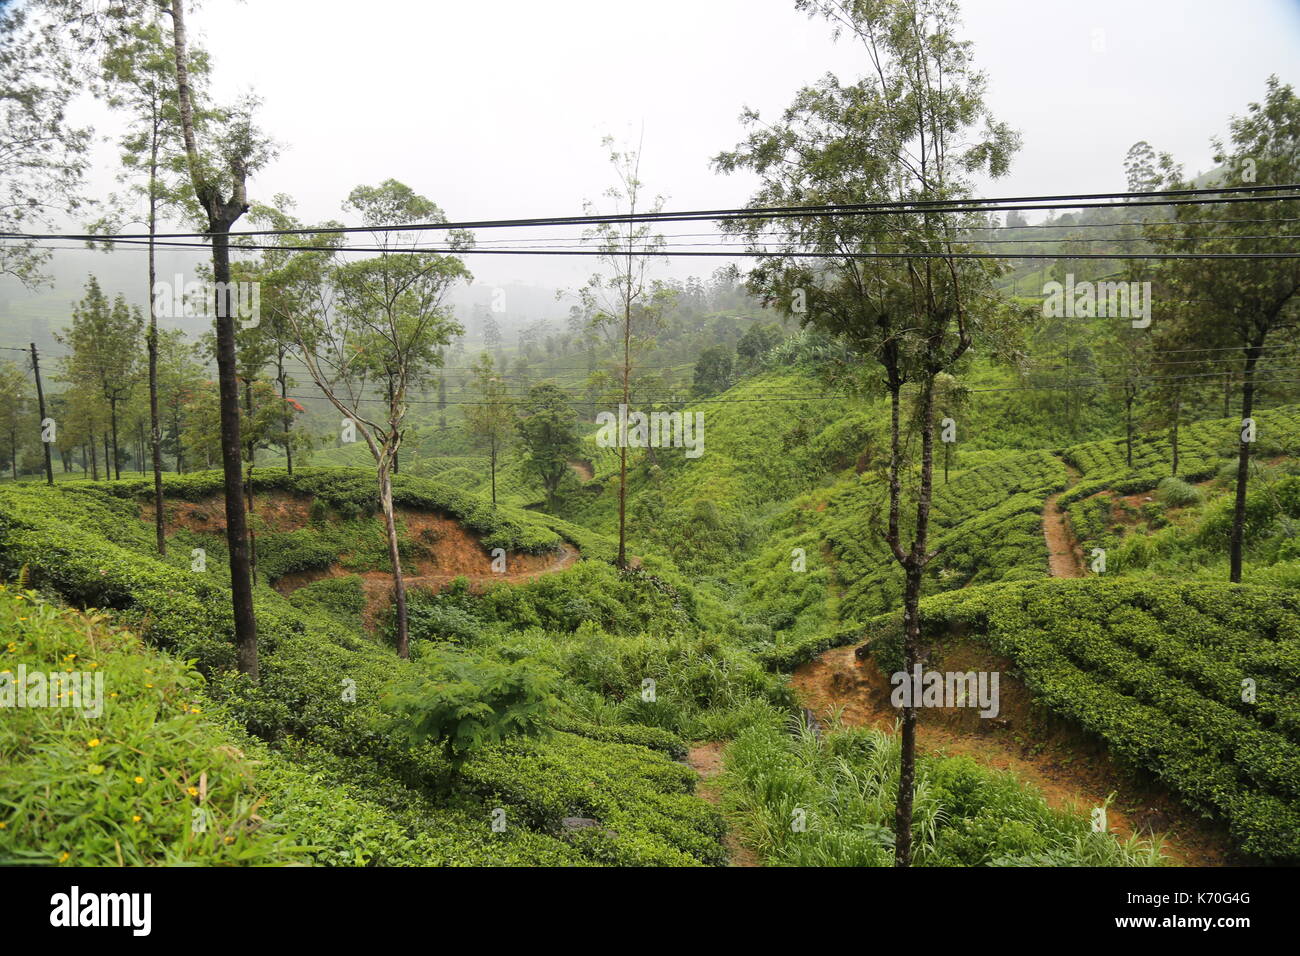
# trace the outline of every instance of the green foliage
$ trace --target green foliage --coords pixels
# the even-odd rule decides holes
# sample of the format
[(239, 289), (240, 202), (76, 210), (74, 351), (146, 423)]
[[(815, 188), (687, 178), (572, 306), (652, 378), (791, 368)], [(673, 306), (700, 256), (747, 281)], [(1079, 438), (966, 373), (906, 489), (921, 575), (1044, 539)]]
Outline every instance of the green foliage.
[(318, 609), (344, 623), (359, 627), (361, 614), (365, 607), (366, 600), (361, 578), (355, 574), (340, 577), (326, 578), (312, 582), (296, 589), (289, 597), (290, 604), (302, 610)]
[[(923, 605), (922, 626), (928, 639), (939, 640), (958, 627), (1013, 661), (1037, 701), (1105, 740), (1114, 755), (1154, 775), (1193, 808), (1225, 820), (1245, 851), (1268, 861), (1300, 860), (1300, 662), (1300, 601), (1294, 592), (1238, 585), (1135, 582), (1086, 579), (996, 585), (935, 597)], [(868, 633), (888, 635), (898, 622), (881, 618), (868, 627)]]
[[(892, 866), (894, 844), (894, 801), (898, 785), (899, 737), (876, 729), (833, 730), (822, 739), (802, 724), (789, 734), (778, 721), (759, 722), (741, 732), (726, 751), (725, 805), (738, 821), (746, 843), (756, 850), (767, 865), (822, 866)], [(968, 758), (921, 758), (918, 762), (913, 821), (914, 865), (941, 866), (1071, 865), (1076, 866), (1140, 866), (1161, 863), (1158, 847), (1137, 840), (1122, 844), (1109, 834), (1092, 832), (1088, 816), (1079, 809), (1053, 810), (1041, 795), (1019, 782), (1012, 773), (987, 770)]]
[[(107, 626), (103, 617), (60, 610), (40, 600), (36, 593), (0, 587), (0, 699), (7, 699), (0, 727), (0, 862), (8, 864), (65, 864), (77, 866), (282, 863), (304, 858), (294, 834), (261, 824), (253, 760), (236, 747), (237, 739), (207, 715), (201, 677), (190, 667), (167, 656), (143, 653), (138, 638), (126, 630)], [(57, 706), (14, 706), (8, 695), (27, 696), (52, 673), (68, 679), (74, 674), (101, 682), (97, 709), (90, 706), (96, 694), (69, 696)]]
[(397, 685), (390, 690), (381, 706), (394, 717), (394, 728), (414, 745), (430, 741), (441, 745), (449, 762), (458, 769), (468, 756), (510, 738), (536, 735), (544, 731), (547, 714), (556, 704), (554, 675), (525, 663), (504, 664), (470, 654), (435, 647), (420, 654), (420, 667), (426, 672), (412, 682)]
[(1182, 479), (1172, 476), (1167, 476), (1160, 481), (1157, 487), (1157, 493), (1160, 500), (1170, 507), (1185, 507), (1199, 503), (1202, 499), (1199, 490)]

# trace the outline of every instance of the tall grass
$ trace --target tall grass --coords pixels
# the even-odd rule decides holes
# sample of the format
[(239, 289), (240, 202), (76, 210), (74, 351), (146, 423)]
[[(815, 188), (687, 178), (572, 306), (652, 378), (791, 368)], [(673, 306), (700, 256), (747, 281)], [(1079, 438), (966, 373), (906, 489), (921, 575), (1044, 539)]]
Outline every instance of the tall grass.
[[(743, 730), (726, 751), (725, 806), (745, 841), (769, 865), (808, 866), (888, 866), (893, 864), (893, 822), (899, 763), (899, 735), (868, 728), (849, 729), (835, 725), (822, 737), (801, 721), (789, 729), (774, 717)], [(922, 758), (918, 769), (913, 818), (914, 864), (924, 866), (1146, 866), (1163, 864), (1159, 840), (1119, 840), (1109, 833), (1092, 831), (1089, 815), (1079, 810), (1058, 811), (1010, 773), (989, 770), (964, 757)]]

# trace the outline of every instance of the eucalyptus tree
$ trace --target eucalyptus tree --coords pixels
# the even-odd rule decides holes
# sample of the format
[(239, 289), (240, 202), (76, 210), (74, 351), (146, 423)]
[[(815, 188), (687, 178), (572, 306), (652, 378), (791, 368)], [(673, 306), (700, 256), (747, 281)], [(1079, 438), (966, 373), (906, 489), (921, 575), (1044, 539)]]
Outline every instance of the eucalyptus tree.
[[(761, 255), (750, 277), (752, 287), (785, 313), (843, 339), (876, 367), (872, 380), (889, 395), (891, 414), (886, 544), (903, 573), (904, 667), (911, 673), (921, 650), (920, 596), (924, 571), (936, 554), (929, 545), (933, 466), (933, 421), (937, 377), (955, 367), (980, 334), (1006, 316), (993, 299), (990, 264), (958, 257), (961, 238), (984, 219), (907, 204), (964, 199), (972, 194), (971, 175), (1001, 176), (1018, 144), (1017, 134), (991, 117), (984, 103), (985, 77), (972, 66), (970, 44), (958, 38), (958, 9), (953, 0), (796, 0), (798, 9), (831, 22), (835, 35), (856, 42), (865, 58), (866, 75), (850, 83), (831, 75), (800, 91), (778, 121), (764, 123), (752, 109), (741, 115), (750, 133), (735, 149), (718, 155), (714, 166), (722, 172), (749, 170), (761, 177), (752, 207), (873, 202), (900, 204), (878, 214), (749, 219), (724, 224), (747, 237)], [(917, 701), (907, 700), (902, 710), (902, 753), (895, 824), (895, 863), (903, 867), (911, 864)], [(904, 455), (901, 406), (905, 386), (914, 389), (921, 455), (914, 483), (915, 509), (905, 530), (903, 483), (914, 472)]]
[[(102, 70), (108, 105), (127, 117), (128, 127), (120, 142), (123, 177), (131, 183), (131, 196), (144, 200), (147, 233), (148, 329), (147, 333), (149, 438), (154, 485), (156, 547), (160, 554), (166, 554), (165, 519), (162, 485), (162, 440), (158, 390), (158, 296), (169, 294), (158, 289), (155, 239), (160, 215), (184, 206), (185, 153), (174, 81), (173, 52), (164, 33), (161, 8), (145, 6), (138, 21), (124, 24), (107, 45), (102, 58)], [(208, 59), (200, 50), (190, 49), (188, 65), (196, 114), (205, 113), (198, 104), (199, 81), (208, 74)], [(116, 214), (107, 221), (119, 226), (126, 216)]]
[(513, 402), (501, 375), (495, 367), (490, 353), (484, 352), (471, 368), (474, 401), (466, 408), (465, 419), (469, 433), (476, 441), (486, 446), (489, 454), (492, 506), (495, 511), (497, 501), (496, 475), (499, 454), (512, 436), (516, 419)]
[[(143, 317), (139, 308), (130, 306), (120, 293), (111, 304), (93, 274), (87, 281), (85, 295), (74, 310), (68, 331), (55, 336), (61, 343), (69, 347), (71, 353), (64, 359), (65, 379), (73, 383), (91, 383), (108, 407), (111, 442), (111, 463), (115, 479), (120, 477), (119, 408), (129, 398), (139, 379), (139, 342), (143, 328)], [(107, 475), (110, 463), (106, 448), (105, 471)]]
[[(1293, 259), (1201, 259), (1168, 261), (1161, 271), (1164, 297), (1197, 304), (1179, 328), (1181, 346), (1238, 361), (1241, 427), (1237, 440), (1237, 470), (1233, 521), (1229, 541), (1229, 578), (1235, 584), (1242, 580), (1245, 519), (1251, 447), (1256, 436), (1253, 418), (1257, 389), (1267, 382), (1267, 356), (1280, 340), (1285, 343), (1300, 323), (1300, 261)], [(1284, 185), (1300, 181), (1300, 96), (1274, 76), (1269, 78), (1263, 102), (1250, 104), (1246, 114), (1230, 119), (1230, 141), (1213, 140), (1215, 165), (1223, 172), (1217, 185)], [(1178, 239), (1177, 248), (1203, 253), (1239, 254), (1264, 252), (1256, 239), (1259, 220), (1284, 219), (1294, 213), (1286, 199), (1272, 199), (1261, 202), (1178, 206), (1171, 209), (1172, 224), (1147, 223), (1146, 233), (1150, 238)], [(1161, 164), (1166, 188), (1189, 188), (1177, 166)]]
[[(409, 657), (406, 593), (395, 518), (391, 477), (403, 437), (403, 427), (409, 408), (409, 391), (420, 386), (441, 365), (446, 347), (463, 331), (443, 299), (456, 282), (470, 282), (471, 274), (456, 252), (472, 245), (472, 236), (463, 230), (448, 230), (442, 241), (447, 253), (414, 252), (409, 234), (384, 230), (381, 226), (447, 222), (439, 206), (392, 178), (377, 186), (357, 186), (349, 195), (343, 210), (359, 217), (362, 225), (376, 228), (372, 240), (382, 251), (372, 256), (329, 266), (324, 253), (305, 251), (284, 265), (286, 293), (275, 298), (310, 376), (334, 407), (345, 416), (342, 426), (363, 438), (376, 464), (380, 501), (392, 565), (398, 654)], [(311, 246), (321, 242), (308, 237)]]
[[(234, 223), (248, 211), (247, 177), (271, 157), (273, 150), (252, 123), (253, 103), (250, 99), (227, 111), (207, 131), (203, 127), (193, 84), (192, 57), (186, 30), (185, 0), (169, 0), (165, 12), (170, 16), (175, 93), (190, 187), (211, 241), (217, 364), (218, 372), (226, 525), (238, 669), (255, 680), (258, 676), (257, 635), (253, 603), (247, 520), (244, 504), (239, 390), (234, 310), (232, 306), (229, 233)], [(209, 150), (200, 147), (200, 132), (211, 138)]]
[[(584, 233), (584, 239), (597, 244), (602, 271), (591, 276), (579, 295), (593, 327), (615, 332), (621, 343), (620, 377), (622, 386), (622, 405), (628, 406), (636, 351), (647, 342), (660, 313), (651, 304), (654, 288), (648, 277), (649, 266), (664, 249), (664, 236), (655, 233), (653, 223), (637, 220), (635, 216), (662, 211), (663, 197), (646, 197), (640, 175), (640, 150), (617, 149), (612, 138), (606, 137), (602, 142), (615, 173), (615, 182), (604, 194), (614, 205), (616, 214), (627, 217), (626, 221), (601, 222)], [(621, 569), (627, 567), (626, 542), (627, 435), (618, 434), (620, 463), (618, 513), (618, 547), (616, 563)], [(585, 203), (585, 212), (594, 213), (593, 203)]]

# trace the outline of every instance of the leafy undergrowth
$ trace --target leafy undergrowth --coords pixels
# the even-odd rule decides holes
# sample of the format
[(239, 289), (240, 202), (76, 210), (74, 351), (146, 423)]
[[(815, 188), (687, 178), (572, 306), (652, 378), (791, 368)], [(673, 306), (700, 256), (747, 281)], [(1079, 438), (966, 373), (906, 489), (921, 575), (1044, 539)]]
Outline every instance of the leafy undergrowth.
[[(894, 804), (898, 787), (900, 737), (880, 730), (833, 728), (823, 737), (801, 724), (795, 734), (771, 722), (756, 724), (740, 733), (727, 751), (723, 801), (748, 843), (768, 865), (819, 866), (892, 866), (894, 844)], [(1122, 843), (1106, 832), (1093, 832), (1088, 814), (1079, 809), (1055, 810), (1036, 792), (1021, 785), (1011, 773), (988, 770), (966, 757), (923, 757), (918, 760), (913, 821), (913, 862), (920, 866), (1141, 866), (1162, 864), (1158, 842), (1133, 839)]]
[[(228, 720), (237, 750), (263, 759), (253, 784), (266, 789), (258, 813), (305, 848), (298, 857), (318, 863), (501, 863), (546, 865), (559, 863), (698, 864), (720, 861), (718, 814), (689, 793), (692, 781), (673, 760), (685, 747), (669, 730), (612, 718), (609, 709), (625, 698), (640, 699), (644, 674), (662, 673), (666, 690), (643, 716), (666, 726), (681, 722), (671, 676), (654, 661), (668, 654), (647, 638), (626, 637), (650, 658), (626, 664), (631, 673), (606, 697), (576, 688), (543, 740), (486, 749), (470, 758), (457, 781), (436, 746), (411, 746), (387, 728), (379, 702), (394, 683), (421, 680), (419, 660), (405, 661), (340, 621), (339, 594), (292, 604), (264, 585), (255, 589), (262, 674), (257, 685), (231, 673), (233, 650), (228, 591), (215, 574), (196, 573), (159, 559), (133, 501), (100, 491), (9, 488), (0, 499), (0, 575), (26, 576), (48, 595), (78, 606), (104, 608), (115, 624), (137, 630), (151, 646), (194, 661), (207, 677), (199, 710)], [(691, 606), (675, 586), (645, 572), (620, 573), (586, 561), (571, 569), (567, 587), (562, 573), (517, 590), (503, 584), (480, 599), (484, 609), (519, 626), (515, 638), (540, 642), (543, 624), (567, 627), (575, 615), (591, 615), (583, 641), (599, 634), (599, 625), (645, 628), (656, 619), (686, 642), (700, 634)], [(98, 811), (78, 818), (60, 839), (70, 846), (90, 841), (84, 830), (108, 825)], [(602, 824), (579, 836), (563, 836), (563, 817), (592, 815)], [(182, 834), (168, 829), (149, 835), (166, 853)], [(480, 652), (511, 660), (508, 640), (499, 651), (485, 645)], [(422, 645), (443, 638), (431, 631), (414, 642), (417, 659)], [(206, 754), (223, 741), (195, 740), (196, 751)], [(575, 667), (591, 663), (571, 653), (560, 664)], [(11, 800), (10, 775), (5, 774), (4, 799)], [(27, 741), (26, 750), (40, 753), (40, 742)], [(120, 739), (101, 731), (100, 740)]]

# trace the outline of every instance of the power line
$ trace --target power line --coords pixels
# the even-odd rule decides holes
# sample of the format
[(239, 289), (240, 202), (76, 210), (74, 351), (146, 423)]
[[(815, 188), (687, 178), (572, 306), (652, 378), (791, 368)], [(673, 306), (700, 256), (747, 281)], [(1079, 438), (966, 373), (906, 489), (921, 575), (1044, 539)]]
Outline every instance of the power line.
[[(871, 214), (892, 215), (922, 213), (987, 212), (1065, 208), (1126, 208), (1154, 205), (1204, 205), (1246, 202), (1273, 202), (1300, 199), (1300, 192), (1290, 195), (1268, 195), (1264, 194), (1300, 190), (1300, 184), (1215, 187), (1144, 192), (1123, 192), (994, 198), (986, 199), (906, 200), (763, 207), (746, 207), (668, 212), (597, 214), (508, 219), (355, 226), (298, 227), (290, 229), (248, 230), (227, 233), (229, 237), (399, 233), (417, 231), (444, 231), (480, 229), (708, 220), (735, 220)], [(53, 239), (75, 239), (81, 241), (112, 241), (118, 239), (153, 239), (204, 238), (210, 234), (197, 232), (90, 234), (37, 234), (6, 232), (0, 237), (42, 240)], [(1123, 200), (1097, 205), (1096, 200)]]
[[(1095, 253), (1020, 253), (1014, 254), (955, 252), (836, 252), (789, 250), (776, 251), (740, 248), (732, 250), (690, 250), (668, 249), (634, 253), (645, 258), (711, 257), (732, 258), (752, 258), (771, 257), (825, 260), (1007, 260), (1060, 260), (1133, 260), (1156, 261), (1179, 260), (1288, 260), (1300, 258), (1300, 252), (1125, 253), (1121, 252)], [(533, 249), (469, 248), (415, 246), (405, 247), (240, 245), (231, 249), (238, 251), (306, 251), (384, 254), (495, 255), (569, 256), (598, 258), (625, 255), (616, 251), (597, 249)], [(155, 245), (168, 249), (179, 248), (208, 249), (207, 244), (162, 240)], [(77, 247), (48, 247), (53, 250), (68, 251)], [(132, 239), (112, 239), (111, 242), (139, 242)]]

